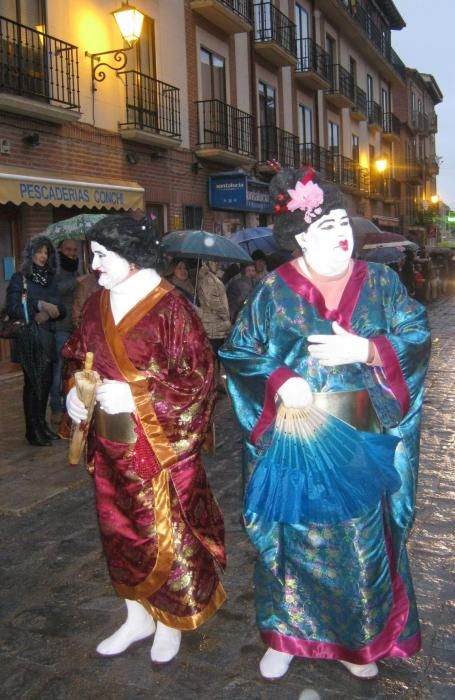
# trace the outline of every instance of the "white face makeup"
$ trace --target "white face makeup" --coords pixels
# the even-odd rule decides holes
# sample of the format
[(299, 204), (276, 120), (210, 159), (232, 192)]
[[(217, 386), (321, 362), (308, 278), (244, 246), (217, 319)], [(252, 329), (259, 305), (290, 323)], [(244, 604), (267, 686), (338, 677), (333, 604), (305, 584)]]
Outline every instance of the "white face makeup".
[(295, 237), (298, 244), (302, 249), (306, 263), (318, 274), (325, 276), (332, 276), (343, 273), (347, 268), (353, 251), (353, 233), (346, 210), (342, 209), (334, 209), (310, 225), (307, 231), (299, 234)]
[(99, 272), (99, 284), (109, 290), (113, 289), (114, 287), (122, 282), (132, 274), (128, 261), (123, 258), (116, 253), (107, 249), (96, 241), (92, 241), (90, 245), (93, 255), (92, 270)]

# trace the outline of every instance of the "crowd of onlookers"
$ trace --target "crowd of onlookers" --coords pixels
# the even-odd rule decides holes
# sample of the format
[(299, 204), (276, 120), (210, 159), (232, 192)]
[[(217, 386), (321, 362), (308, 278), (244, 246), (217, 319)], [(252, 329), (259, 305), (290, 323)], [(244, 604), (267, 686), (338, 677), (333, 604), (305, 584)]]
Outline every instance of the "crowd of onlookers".
[(455, 249), (438, 249), (430, 251), (422, 246), (418, 251), (406, 250), (401, 262), (390, 265), (396, 270), (409, 293), (423, 303), (434, 301), (443, 296), (452, 292), (455, 284)]

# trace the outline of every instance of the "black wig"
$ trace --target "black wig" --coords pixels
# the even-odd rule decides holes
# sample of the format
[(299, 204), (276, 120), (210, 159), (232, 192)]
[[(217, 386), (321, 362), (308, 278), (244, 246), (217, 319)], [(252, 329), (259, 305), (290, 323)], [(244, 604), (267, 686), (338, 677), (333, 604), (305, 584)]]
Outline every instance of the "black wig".
[(292, 212), (286, 209), (286, 204), (290, 198), (288, 190), (295, 188), (297, 182), (306, 178), (319, 186), (323, 192), (323, 200), (320, 213), (312, 219), (312, 223), (335, 209), (346, 209), (347, 205), (342, 193), (336, 185), (329, 183), (321, 183), (319, 174), (308, 167), (297, 170), (285, 168), (278, 172), (271, 180), (269, 187), (275, 215), (273, 229), (273, 236), (279, 248), (290, 251), (296, 249), (297, 245), (295, 236), (307, 230), (310, 224), (305, 219), (305, 211), (298, 209)]
[(159, 237), (156, 225), (144, 219), (139, 222), (126, 214), (115, 214), (106, 217), (98, 222), (91, 228), (86, 237), (90, 241), (95, 241), (109, 250), (116, 253), (130, 263), (135, 265), (139, 268), (151, 268), (156, 269), (160, 262), (159, 247)]

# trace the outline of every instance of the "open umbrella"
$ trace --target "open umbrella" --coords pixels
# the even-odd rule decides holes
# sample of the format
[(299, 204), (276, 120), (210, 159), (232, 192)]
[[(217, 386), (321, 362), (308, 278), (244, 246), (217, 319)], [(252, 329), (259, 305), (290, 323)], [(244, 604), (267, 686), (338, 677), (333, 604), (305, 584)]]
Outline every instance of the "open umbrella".
[(362, 253), (362, 259), (372, 262), (376, 262), (385, 264), (398, 263), (404, 258), (404, 248), (395, 246), (393, 247), (381, 247), (373, 248)]
[(366, 257), (366, 252), (379, 248), (401, 248), (406, 247), (412, 250), (417, 250), (418, 246), (413, 242), (408, 240), (400, 234), (382, 231), (370, 220), (363, 217), (351, 217), (351, 224), (354, 236), (356, 255), (358, 257), (367, 259), (371, 261), (381, 262), (384, 260), (372, 257)]
[(99, 221), (107, 216), (106, 214), (80, 214), (73, 217), (49, 225), (43, 233), (46, 236), (55, 244), (67, 239), (78, 240), (84, 240), (87, 232)]
[(232, 262), (251, 262), (251, 258), (238, 244), (227, 238), (201, 230), (185, 230), (171, 232), (165, 235), (162, 241), (163, 252), (169, 255), (180, 257), (193, 258), (208, 260)]
[(265, 254), (280, 252), (274, 241), (272, 229), (267, 227), (254, 227), (239, 230), (234, 233), (230, 239), (241, 246), (250, 254), (258, 249), (262, 250)]

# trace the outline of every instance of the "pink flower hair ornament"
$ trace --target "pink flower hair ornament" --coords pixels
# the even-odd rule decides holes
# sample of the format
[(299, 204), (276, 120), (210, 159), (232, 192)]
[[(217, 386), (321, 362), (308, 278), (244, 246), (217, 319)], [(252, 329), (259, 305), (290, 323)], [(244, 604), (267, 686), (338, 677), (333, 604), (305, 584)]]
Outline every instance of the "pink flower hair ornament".
[(288, 192), (290, 198), (286, 206), (287, 210), (291, 212), (298, 210), (305, 212), (304, 219), (307, 224), (311, 224), (313, 220), (322, 213), (321, 205), (323, 204), (324, 196), (323, 191), (319, 185), (311, 181), (303, 182), (301, 180), (296, 183), (295, 189), (289, 189)]

